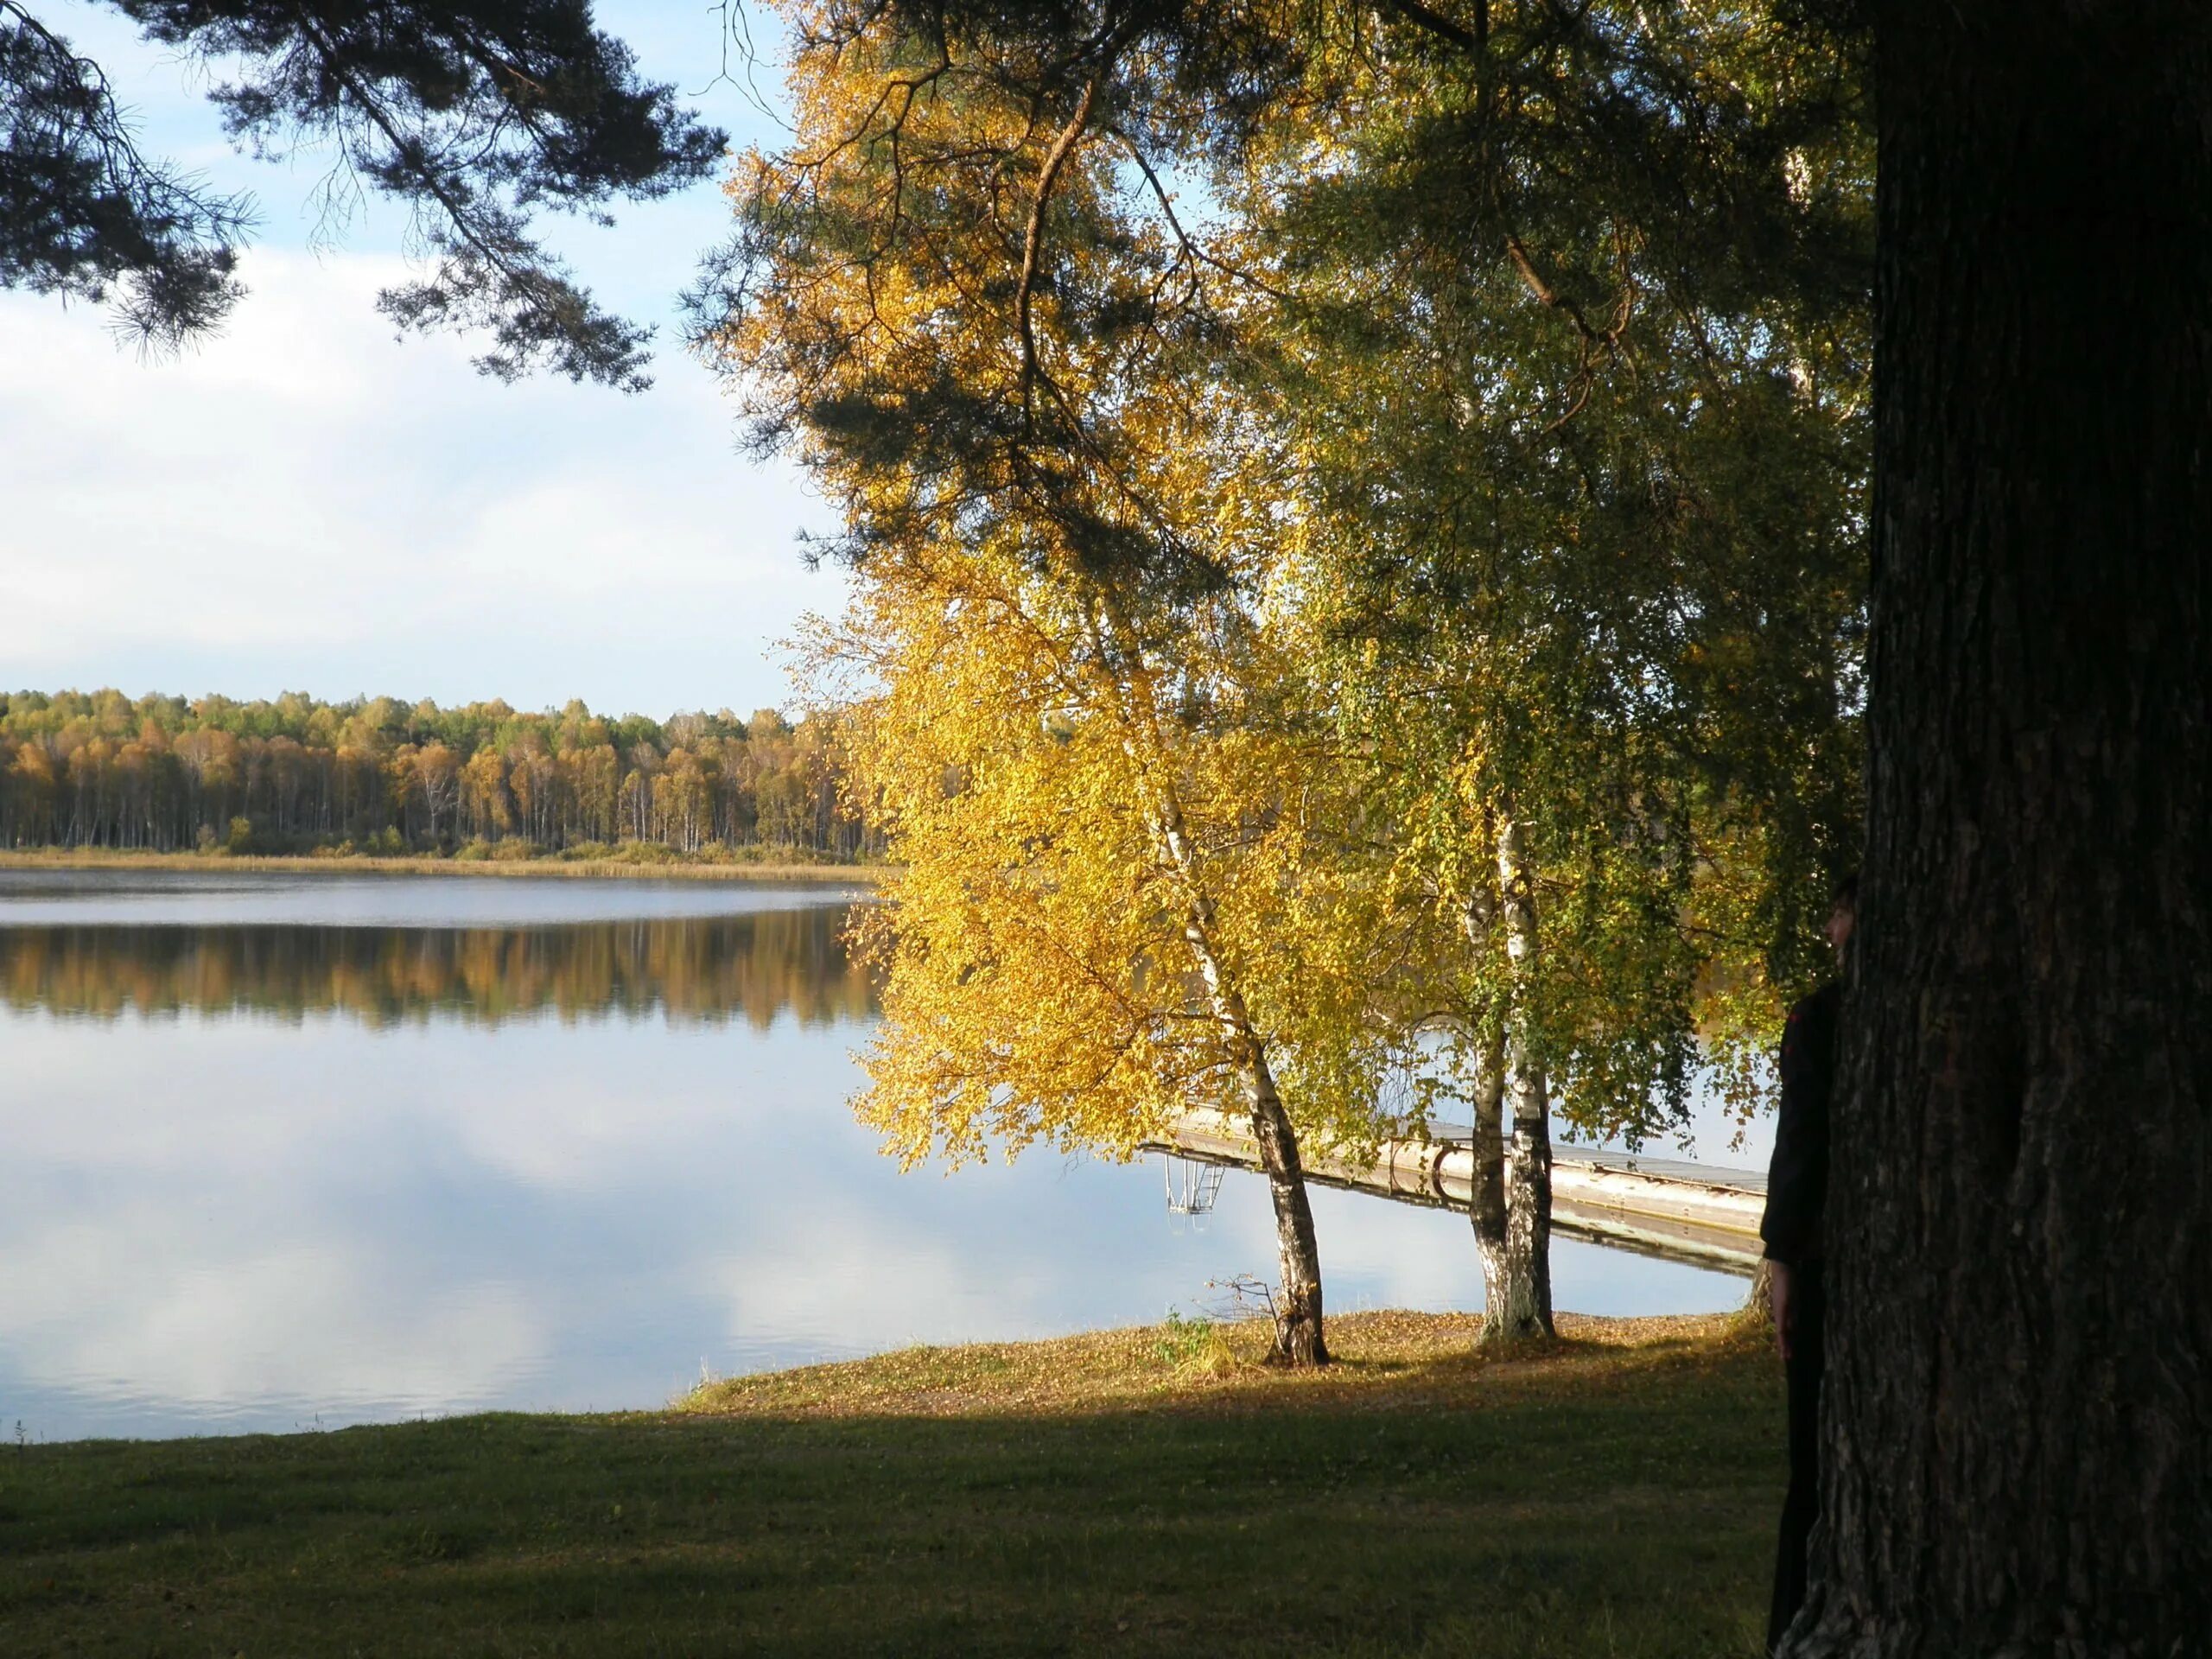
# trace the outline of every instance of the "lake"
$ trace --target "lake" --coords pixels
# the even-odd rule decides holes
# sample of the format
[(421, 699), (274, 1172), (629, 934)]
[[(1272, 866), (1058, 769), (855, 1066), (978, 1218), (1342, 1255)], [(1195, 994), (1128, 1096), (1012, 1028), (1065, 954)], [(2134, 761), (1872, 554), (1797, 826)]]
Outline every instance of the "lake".
[[(35, 1440), (302, 1429), (474, 1410), (655, 1408), (700, 1378), (931, 1343), (1022, 1338), (1148, 1322), (1215, 1306), (1209, 1282), (1274, 1272), (1272, 1219), (1259, 1178), (1230, 1173), (1210, 1217), (1171, 1217), (1160, 1168), (1033, 1152), (1014, 1162), (902, 1174), (847, 1108), (874, 1012), (869, 984), (840, 945), (856, 889), (719, 881), (0, 870), (0, 1433)], [(1480, 1281), (1465, 1218), (1327, 1190), (1313, 1192), (1330, 1307), (1478, 1308)], [(1743, 1280), (1563, 1240), (1554, 1246), (1556, 1304), (1591, 1313), (1716, 1311), (1742, 1303)]]

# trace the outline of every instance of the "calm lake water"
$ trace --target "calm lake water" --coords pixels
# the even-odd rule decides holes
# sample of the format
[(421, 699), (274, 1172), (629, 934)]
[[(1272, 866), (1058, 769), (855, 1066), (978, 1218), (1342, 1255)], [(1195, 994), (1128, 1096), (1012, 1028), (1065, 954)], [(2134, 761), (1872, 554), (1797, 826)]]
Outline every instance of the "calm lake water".
[[(1208, 1281), (1274, 1270), (1264, 1185), (1232, 1173), (1210, 1218), (1179, 1224), (1165, 1211), (1162, 1169), (1032, 1153), (1014, 1164), (901, 1174), (847, 1109), (874, 1011), (869, 988), (838, 943), (855, 889), (623, 880), (0, 872), (0, 1433), (40, 1439), (285, 1430), (480, 1409), (656, 1407), (699, 1378), (928, 1343), (1027, 1337), (1143, 1322), (1210, 1306)], [(1478, 1308), (1480, 1283), (1464, 1218), (1319, 1189), (1313, 1195), (1332, 1307)], [(1554, 1252), (1557, 1304), (1596, 1313), (1721, 1310), (1741, 1304), (1742, 1280), (1562, 1240)]]

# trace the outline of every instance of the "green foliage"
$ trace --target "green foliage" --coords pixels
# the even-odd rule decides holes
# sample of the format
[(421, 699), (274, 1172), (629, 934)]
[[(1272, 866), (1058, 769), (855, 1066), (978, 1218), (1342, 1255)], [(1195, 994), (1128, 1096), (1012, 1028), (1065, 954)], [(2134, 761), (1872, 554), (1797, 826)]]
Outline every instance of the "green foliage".
[(227, 698), (128, 697), (105, 690), (0, 696), (0, 846), (251, 852), (356, 850), (377, 856), (481, 847), (467, 856), (504, 860), (620, 842), (628, 858), (856, 857), (880, 846), (864, 814), (842, 795), (847, 760), (837, 719), (810, 714), (794, 727), (772, 710), (756, 714), (750, 728), (728, 712), (605, 720), (575, 701), (558, 712), (520, 713), (499, 700), (448, 708), (379, 697), (325, 704), (298, 693), (242, 704)]
[(1159, 1363), (1178, 1376), (1227, 1376), (1246, 1362), (1234, 1350), (1215, 1322), (1204, 1317), (1185, 1317), (1171, 1308), (1160, 1328), (1154, 1351)]
[(1171, 1308), (1161, 1325), (1155, 1352), (1161, 1362), (1174, 1368), (1201, 1357), (1211, 1344), (1215, 1335), (1212, 1321), (1203, 1317), (1187, 1317)]
[[(793, 4), (797, 131), (782, 154), (749, 158), (733, 183), (740, 229), (699, 293), (699, 343), (743, 384), (755, 442), (794, 449), (847, 517), (842, 551), (873, 582), (907, 583), (920, 547), (1003, 548), (1062, 595), (1102, 594), (1116, 623), (1096, 654), (1170, 682), (1192, 709), (1299, 741), (1319, 792), (1365, 804), (1326, 855), (1350, 883), (1382, 889), (1403, 943), (1395, 985), (1346, 988), (1342, 961), (1306, 976), (1396, 1033), (1426, 1020), (1478, 1052), (1510, 1031), (1516, 1067), (1554, 1078), (1571, 1123), (1637, 1137), (1675, 1123), (1700, 1064), (1751, 1102), (1784, 1000), (1819, 970), (1818, 912), (1858, 839), (1872, 144), (1855, 43), (1796, 28), (1772, 9), (1497, 0), (1455, 22), (1455, 9)], [(1523, 848), (1525, 936), (1509, 941), (1500, 858), (1508, 824)], [(1238, 630), (1271, 635), (1270, 680), (1240, 678)], [(946, 632), (989, 631), (988, 610), (940, 593)]]
[[(1700, 1065), (1750, 1104), (1784, 1001), (1820, 969), (1815, 933), (1829, 877), (1852, 862), (1858, 836), (1872, 143), (1852, 54), (1752, 8), (1562, 8), (1533, 0), (1490, 5), (1481, 36), (1402, 16), (1390, 41), (1315, 37), (1302, 118), (1261, 128), (1225, 183), (1275, 296), (1303, 515), (1299, 569), (1325, 689), (1395, 836), (1404, 884), (1467, 921), (1473, 950), (1459, 988), (1471, 1025), (1510, 1021), (1558, 1087), (1562, 1116), (1584, 1132), (1637, 1137), (1668, 1128)], [(1504, 947), (1492, 884), (1499, 825), (1520, 824), (1531, 864), (1538, 944), (1517, 963)]]
[[(427, 278), (385, 293), (381, 308), (402, 327), (479, 328), (493, 340), (479, 366), (506, 378), (538, 365), (632, 389), (642, 387), (649, 330), (602, 310), (533, 233), (531, 217), (548, 208), (604, 216), (611, 200), (657, 198), (703, 177), (721, 153), (725, 137), (677, 106), (672, 87), (639, 79), (629, 49), (591, 26), (590, 9), (572, 0), (393, 0), (334, 9), (287, 0), (112, 0), (156, 45), (205, 66), (222, 126), (233, 143), (267, 160), (315, 148), (335, 154), (324, 198), (327, 228), (348, 217), (353, 192), (371, 188), (406, 204), (434, 264)], [(243, 291), (232, 275), (251, 207), (137, 150), (126, 105), (97, 63), (79, 54), (21, 0), (0, 3), (0, 286), (113, 302), (120, 325), (156, 346), (173, 348), (215, 327)]]

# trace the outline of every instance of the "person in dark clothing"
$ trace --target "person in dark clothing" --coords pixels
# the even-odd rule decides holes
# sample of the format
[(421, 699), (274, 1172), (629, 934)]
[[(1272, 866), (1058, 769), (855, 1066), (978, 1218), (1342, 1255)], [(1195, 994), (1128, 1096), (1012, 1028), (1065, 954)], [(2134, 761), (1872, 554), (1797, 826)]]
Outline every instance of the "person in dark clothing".
[[(1829, 1160), (1829, 1110), (1834, 1080), (1836, 1039), (1843, 987), (1838, 979), (1803, 999), (1789, 1014), (1780, 1058), (1781, 1100), (1761, 1232), (1768, 1268), (1770, 1305), (1787, 1382), (1789, 1484), (1783, 1509), (1767, 1643), (1772, 1653), (1806, 1598), (1808, 1541), (1819, 1512), (1818, 1414), (1824, 1363), (1825, 1309), (1822, 1224)], [(1838, 886), (1826, 932), (1840, 963), (1856, 919), (1856, 876)]]

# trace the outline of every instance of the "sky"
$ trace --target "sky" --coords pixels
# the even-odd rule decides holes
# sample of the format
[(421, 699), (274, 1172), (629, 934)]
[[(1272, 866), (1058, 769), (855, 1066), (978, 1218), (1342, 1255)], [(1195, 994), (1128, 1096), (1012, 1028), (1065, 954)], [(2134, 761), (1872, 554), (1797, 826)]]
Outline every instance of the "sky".
[[(805, 569), (798, 537), (835, 524), (792, 467), (739, 454), (734, 408), (712, 375), (683, 351), (676, 302), (701, 252), (725, 234), (728, 205), (712, 182), (663, 202), (621, 207), (612, 232), (558, 222), (551, 235), (588, 287), (629, 315), (659, 325), (655, 387), (636, 397), (548, 377), (504, 386), (476, 373), (467, 337), (395, 337), (373, 301), (407, 270), (404, 214), (372, 201), (334, 246), (319, 246), (312, 195), (327, 157), (271, 165), (233, 154), (204, 97), (205, 73), (141, 42), (118, 13), (79, 0), (39, 0), (40, 19), (101, 62), (138, 122), (143, 147), (256, 197), (259, 213), (242, 273), (250, 291), (219, 334), (173, 360), (149, 362), (116, 340), (100, 308), (0, 291), (0, 690), (119, 687), (129, 693), (429, 696), (442, 703), (502, 697), (518, 708), (557, 707), (575, 696), (611, 713), (794, 706), (780, 645), (805, 612), (836, 612), (842, 577)], [(779, 130), (741, 83), (721, 81), (721, 14), (702, 0), (601, 0), (597, 18), (740, 146), (775, 143)], [(772, 106), (777, 91), (772, 61), (757, 70), (755, 92)]]

